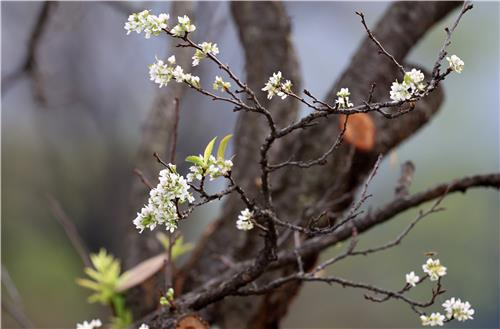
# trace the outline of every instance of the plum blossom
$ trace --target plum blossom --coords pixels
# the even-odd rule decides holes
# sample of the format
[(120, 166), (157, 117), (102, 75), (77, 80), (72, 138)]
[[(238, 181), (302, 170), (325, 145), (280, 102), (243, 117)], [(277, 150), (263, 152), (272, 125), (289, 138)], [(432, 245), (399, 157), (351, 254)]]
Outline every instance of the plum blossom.
[(238, 230), (243, 230), (245, 231), (253, 229), (254, 225), (251, 219), (253, 218), (254, 214), (254, 213), (247, 208), (242, 211), (238, 217), (236, 224)]
[(148, 227), (151, 231), (159, 225), (165, 225), (166, 229), (172, 232), (177, 228), (177, 224), (179, 217), (177, 205), (187, 202), (192, 203), (195, 199), (189, 191), (190, 187), (185, 178), (177, 173), (175, 165), (169, 164), (168, 169), (160, 170), (159, 179), (159, 184), (150, 191), (150, 196), (147, 203), (137, 215), (133, 222), (136, 227), (141, 232)]
[(76, 329), (92, 329), (97, 328), (102, 326), (102, 323), (100, 319), (94, 319), (89, 322), (85, 321), (82, 323), (80, 324), (79, 322), (76, 326)]
[(285, 99), (288, 95), (286, 94), (291, 92), (292, 83), (289, 79), (282, 83), (282, 74), (279, 70), (278, 72), (273, 74), (269, 79), (262, 90), (263, 91), (268, 91), (267, 98), (272, 99), (275, 94), (283, 99)]
[(457, 72), (455, 73), (460, 73), (463, 71), (464, 65), (464, 61), (459, 58), (458, 56), (454, 55), (450, 56), (452, 57), (446, 57), (447, 60), (452, 71)]
[(462, 322), (468, 320), (473, 319), (472, 315), (474, 315), (475, 311), (471, 306), (469, 302), (463, 302), (459, 299), (452, 298), (445, 301), (442, 305), (446, 312), (446, 317), (449, 319), (454, 318)]
[(442, 276), (446, 275), (446, 267), (442, 266), (440, 263), (439, 259), (434, 260), (431, 258), (429, 258), (426, 263), (426, 264), (422, 265), (423, 271), (427, 274), (429, 275), (431, 281), (436, 281)]
[(397, 80), (391, 84), (390, 96), (391, 100), (398, 102), (407, 100), (416, 95), (425, 88), (424, 79), (424, 75), (421, 71), (416, 69), (412, 69), (412, 70), (405, 73), (403, 80), (400, 84)]
[(174, 36), (181, 37), (183, 34), (192, 32), (196, 30), (196, 26), (192, 24), (190, 18), (186, 15), (185, 15), (181, 17), (179, 15), (178, 20), (178, 24), (173, 27), (170, 31)]
[(352, 104), (349, 100), (350, 93), (348, 88), (341, 88), (341, 90), (336, 94), (337, 96), (336, 104), (338, 104), (339, 108), (346, 108), (353, 107), (353, 102)]
[(415, 275), (414, 271), (410, 272), (411, 273), (406, 274), (406, 283), (407, 283), (413, 287), (417, 286), (416, 285), (419, 281), (419, 276)]
[(167, 28), (169, 16), (168, 14), (161, 14), (157, 16), (152, 14), (147, 10), (138, 13), (134, 13), (128, 16), (128, 20), (125, 24), (124, 28), (127, 30), (127, 35), (134, 31), (139, 34), (144, 31), (145, 33), (145, 38), (148, 39), (152, 36), (157, 36), (161, 34), (162, 30)]
[(204, 43), (197, 45), (203, 49), (199, 50), (201, 49), (196, 49), (194, 54), (192, 58), (193, 60), (192, 65), (195, 66), (199, 65), (200, 61), (207, 56), (207, 54), (217, 55), (220, 52), (216, 43), (208, 42), (202, 42)]
[(230, 89), (231, 85), (229, 82), (224, 82), (222, 78), (220, 76), (216, 76), (213, 85), (213, 89), (217, 91), (218, 90), (220, 89), (222, 91), (227, 91)]
[(445, 317), (438, 312), (437, 313), (433, 313), (430, 315), (429, 316), (421, 315), (420, 318), (423, 326), (443, 326), (444, 324)]

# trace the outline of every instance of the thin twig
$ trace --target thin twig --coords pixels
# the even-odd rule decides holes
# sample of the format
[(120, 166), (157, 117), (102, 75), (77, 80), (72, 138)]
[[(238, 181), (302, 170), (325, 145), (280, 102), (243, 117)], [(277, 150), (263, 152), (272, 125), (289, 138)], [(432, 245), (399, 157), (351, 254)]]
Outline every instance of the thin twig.
[(355, 12), (361, 19), (361, 21), (369, 37), (376, 45), (384, 55), (388, 57), (398, 68), (403, 74), (404, 76), (405, 72), (404, 67), (386, 50), (376, 38), (370, 30), (367, 25), (364, 16), (365, 15), (361, 12)]
[(29, 329), (35, 328), (34, 324), (26, 314), (22, 300), (18, 290), (7, 269), (3, 263), (2, 265), (1, 276), (3, 284), (11, 301), (8, 301), (4, 295), (2, 298), (2, 307), (6, 312), (12, 316), (12, 317), (22, 328)]
[(161, 158), (157, 152), (154, 152), (153, 155), (157, 160), (158, 162), (167, 168), (169, 168), (169, 165), (161, 159)]
[(55, 198), (48, 194), (46, 197), (48, 201), (49, 208), (57, 220), (63, 228), (72, 245), (77, 252), (86, 267), (92, 267), (91, 261), (90, 261), (88, 249), (85, 245), (82, 238), (80, 236), (74, 223), (68, 216), (63, 209), (61, 205)]
[(38, 51), (43, 35), (45, 32), (50, 19), (51, 14), (58, 2), (53, 1), (45, 1), (42, 5), (36, 21), (29, 37), (27, 48), (27, 52), (21, 66), (14, 70), (13, 72), (2, 78), (2, 95), (5, 95), (8, 90), (22, 77), (24, 73), (27, 73), (33, 80), (35, 94), (38, 100), (45, 103), (45, 99), (40, 84), (35, 81), (39, 76), (39, 69), (37, 59)]
[(170, 151), (170, 163), (175, 163), (176, 150), (178, 135), (178, 129), (180, 118), (180, 102), (179, 98), (176, 97), (174, 100), (175, 106), (175, 120), (173, 129), (172, 133)]
[(454, 22), (451, 28), (445, 28), (445, 33), (446, 31), (447, 36), (438, 54), (438, 56), (433, 68), (432, 73), (433, 79), (429, 85), (429, 88), (433, 86), (437, 82), (439, 74), (439, 69), (441, 65), (441, 61), (443, 60), (447, 53), (446, 49), (451, 43), (451, 39), (452, 35), (459, 23), (463, 15), (469, 10), (473, 9), (473, 4), (469, 1), (464, 1), (462, 8)]
[(150, 189), (153, 189), (153, 186), (149, 181), (139, 169), (135, 168), (133, 171), (134, 174), (139, 177), (139, 178), (144, 184), (146, 186)]

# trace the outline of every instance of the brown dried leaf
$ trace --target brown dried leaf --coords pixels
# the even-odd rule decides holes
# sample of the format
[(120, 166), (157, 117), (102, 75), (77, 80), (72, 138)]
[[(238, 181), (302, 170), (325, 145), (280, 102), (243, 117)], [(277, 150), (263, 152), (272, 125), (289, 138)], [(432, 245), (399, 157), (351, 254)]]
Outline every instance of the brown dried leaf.
[[(374, 148), (375, 140), (376, 128), (373, 120), (369, 114), (365, 113), (350, 114), (347, 124), (345, 133), (344, 138), (347, 142), (353, 145), (358, 149), (364, 151), (369, 151)], [(339, 124), (342, 129), (345, 123), (346, 115), (340, 115), (339, 118)]]

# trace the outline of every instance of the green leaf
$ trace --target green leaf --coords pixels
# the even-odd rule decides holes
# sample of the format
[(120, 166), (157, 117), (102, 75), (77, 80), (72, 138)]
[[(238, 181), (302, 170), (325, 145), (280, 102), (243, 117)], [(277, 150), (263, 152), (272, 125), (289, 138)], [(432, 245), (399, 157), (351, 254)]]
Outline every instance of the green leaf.
[(168, 250), (169, 246), (169, 240), (168, 236), (164, 233), (162, 232), (158, 232), (156, 235), (156, 239), (161, 243), (165, 250)]
[(195, 248), (193, 243), (184, 243), (183, 237), (181, 235), (174, 244), (172, 248), (172, 260), (174, 261), (179, 257)]
[(88, 298), (88, 302), (99, 302), (103, 304), (109, 305), (117, 294), (116, 290), (118, 285), (123, 278), (123, 275), (120, 275), (121, 269), (119, 260), (115, 258), (110, 254), (109, 254), (103, 249), (101, 249), (98, 254), (91, 254), (90, 257), (94, 268), (88, 267), (84, 268), (84, 271), (91, 280), (87, 279), (77, 279), (76, 283), (83, 287), (87, 288), (96, 292)]
[(203, 166), (204, 164), (204, 162), (202, 158), (201, 157), (192, 155), (193, 156), (188, 156), (185, 160), (185, 161), (190, 162), (196, 165)]
[(227, 145), (229, 141), (232, 137), (232, 134), (228, 134), (230, 135), (226, 135), (221, 141), (218, 148), (217, 155), (217, 159), (224, 159), (225, 155), (225, 151), (227, 147)]
[(89, 289), (99, 291), (100, 289), (100, 285), (94, 281), (93, 281), (86, 279), (76, 279), (76, 283), (81, 286)]
[(217, 137), (214, 137), (209, 143), (205, 149), (204, 154), (204, 163), (207, 164), (210, 156), (212, 153), (213, 148)]
[[(190, 243), (184, 243), (184, 241), (183, 236), (180, 236), (175, 242), (172, 247), (171, 254), (172, 252), (172, 261), (176, 261), (177, 258), (190, 251), (194, 248), (194, 244)], [(165, 250), (167, 251), (169, 247), (169, 238), (165, 233), (161, 232), (159, 232), (156, 236), (157, 240), (161, 243)]]

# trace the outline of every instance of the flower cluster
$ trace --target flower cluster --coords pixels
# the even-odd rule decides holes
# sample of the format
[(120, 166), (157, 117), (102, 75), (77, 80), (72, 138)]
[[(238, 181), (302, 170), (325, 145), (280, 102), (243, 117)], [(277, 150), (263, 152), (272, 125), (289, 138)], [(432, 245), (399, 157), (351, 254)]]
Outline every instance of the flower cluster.
[(432, 313), (432, 314), (428, 316), (424, 315), (421, 315), (420, 318), (423, 326), (443, 326), (445, 318), (443, 315), (438, 312), (434, 313)]
[(137, 215), (133, 222), (141, 232), (148, 227), (151, 231), (158, 225), (165, 225), (166, 229), (172, 232), (176, 229), (179, 218), (177, 206), (187, 201), (192, 203), (195, 199), (189, 191), (189, 186), (185, 178), (177, 173), (175, 165), (169, 164), (168, 169), (161, 170), (159, 176), (160, 183), (150, 191), (150, 196), (148, 202)]
[(195, 52), (194, 56), (192, 58), (193, 60), (192, 65), (195, 66), (199, 65), (201, 59), (205, 58), (209, 53), (213, 55), (217, 55), (219, 52), (219, 50), (216, 43), (206, 42), (202, 42), (204, 43), (197, 45), (202, 48), (200, 49), (196, 49)]
[(225, 159), (225, 151), (228, 143), (232, 135), (227, 135), (220, 141), (216, 157), (211, 154), (216, 140), (216, 137), (212, 139), (206, 147), (203, 155), (195, 156), (189, 156), (185, 160), (194, 164), (190, 168), (190, 172), (187, 176), (188, 183), (196, 180), (202, 180), (204, 176), (209, 176), (210, 180), (212, 180), (219, 177), (228, 175), (232, 168), (234, 162)]
[(154, 64), (149, 65), (149, 70), (150, 80), (160, 85), (160, 88), (167, 85), (169, 81), (173, 78), (177, 78), (182, 70), (181, 66), (174, 67), (176, 61), (175, 56), (172, 56), (167, 59), (168, 64), (157, 58)]
[(127, 35), (134, 31), (139, 34), (143, 31), (145, 32), (145, 38), (148, 39), (152, 36), (159, 36), (163, 29), (167, 28), (169, 16), (168, 14), (161, 14), (158, 16), (151, 14), (147, 9), (139, 13), (134, 13), (129, 16), (127, 21), (124, 27), (127, 31)]
[(452, 71), (459, 73), (461, 73), (463, 70), (464, 66), (464, 62), (458, 56), (454, 55), (450, 56), (452, 57), (446, 57), (447, 60)]
[[(148, 9), (141, 12), (129, 15), (128, 20), (125, 24), (124, 28), (127, 30), (127, 35), (134, 31), (138, 33), (145, 32), (145, 38), (149, 39), (152, 35), (157, 36), (161, 34), (162, 30), (166, 30), (168, 26), (169, 14), (163, 13), (157, 16), (150, 13)], [(190, 19), (186, 14), (182, 17), (178, 17), (178, 24), (173, 27), (169, 32), (174, 36), (181, 37), (185, 33), (189, 33), (196, 30), (196, 26), (192, 24)]]
[(213, 85), (213, 90), (217, 90), (221, 89), (221, 91), (227, 91), (230, 89), (231, 85), (229, 82), (224, 82), (222, 78), (218, 76), (216, 76)]
[(350, 93), (348, 88), (341, 88), (341, 90), (336, 94), (338, 98), (337, 97), (336, 103), (336, 105), (337, 103), (339, 108), (346, 108), (353, 107), (353, 102), (352, 104), (349, 100)]
[[(421, 314), (420, 319), (423, 326), (443, 326), (445, 320), (457, 319), (459, 321), (465, 321), (473, 318), (472, 316), (475, 312), (471, 307), (470, 302), (463, 302), (459, 299), (451, 298), (442, 304), (446, 313), (446, 317), (438, 312), (433, 313), (430, 315)], [(422, 267), (423, 271), (429, 276), (430, 281), (437, 281), (441, 277), (447, 274), (447, 269), (441, 264), (439, 259), (434, 260), (430, 257)], [(406, 282), (409, 286), (414, 287), (422, 281), (413, 271), (405, 275)]]
[(446, 312), (446, 318), (450, 319), (454, 318), (462, 322), (471, 319), (473, 319), (472, 315), (476, 312), (471, 307), (470, 302), (463, 302), (459, 299), (451, 298), (442, 304)]
[(241, 212), (236, 223), (236, 226), (238, 230), (243, 230), (245, 231), (253, 229), (254, 225), (252, 221), (252, 219), (254, 215), (254, 213), (247, 208), (242, 211)]
[(211, 155), (208, 162), (208, 167), (205, 173), (209, 176), (210, 180), (226, 175), (231, 171), (233, 164), (232, 160), (227, 160), (219, 158), (216, 159), (215, 157)]
[(82, 322), (84, 323), (79, 323), (76, 325), (76, 329), (92, 329), (97, 328), (102, 326), (102, 323), (100, 319), (94, 319), (89, 322), (87, 321)]
[(186, 15), (182, 16), (184, 17), (178, 17), (178, 24), (173, 27), (170, 32), (175, 36), (180, 37), (184, 33), (188, 33), (192, 32), (196, 30), (196, 26), (192, 24), (190, 18)]
[(426, 263), (426, 264), (422, 265), (422, 268), (425, 273), (428, 274), (431, 281), (436, 281), (442, 276), (446, 275), (446, 271), (447, 271), (446, 267), (440, 264), (440, 260), (438, 259), (434, 260), (431, 258), (429, 258)]
[(196, 88), (200, 88), (200, 78), (188, 73), (184, 73), (183, 69), (178, 65), (174, 66), (176, 62), (176, 57), (173, 55), (168, 58), (167, 63), (165, 63), (157, 58), (154, 64), (149, 65), (149, 70), (150, 80), (160, 85), (160, 88), (167, 85), (173, 78), (175, 81), (180, 83), (184, 82)]
[[(446, 267), (440, 264), (440, 259), (433, 260), (432, 258), (429, 258), (426, 263), (421, 266), (423, 270), (428, 276), (429, 274), (430, 281), (436, 281), (442, 276), (446, 275)], [(405, 275), (406, 283), (414, 287), (420, 282), (420, 277), (416, 275), (414, 271), (413, 271)]]
[(409, 99), (417, 93), (425, 88), (424, 79), (424, 75), (421, 71), (416, 69), (412, 69), (411, 71), (405, 73), (403, 80), (400, 84), (397, 80), (392, 83), (390, 94), (390, 98), (394, 101), (403, 101)]
[(149, 329), (149, 326), (147, 324), (143, 323), (139, 328), (140, 329)]
[(263, 91), (268, 91), (267, 98), (272, 99), (275, 94), (283, 99), (285, 99), (291, 91), (292, 84), (290, 80), (286, 80), (286, 82), (282, 82), (283, 78), (282, 79), (282, 74), (279, 70), (278, 72), (273, 74), (269, 79), (262, 90)]
[[(204, 176), (208, 176), (211, 181), (219, 177), (227, 175), (231, 171), (233, 164), (232, 160), (226, 160), (222, 158), (217, 158), (212, 155), (210, 155), (207, 162), (203, 164), (195, 164), (189, 168), (190, 172), (187, 175), (187, 181), (191, 182), (195, 180), (201, 180)], [(202, 157), (201, 155), (198, 157)]]
[(445, 301), (442, 305), (446, 313), (446, 317), (439, 312), (433, 313), (429, 316), (423, 315), (420, 316), (421, 321), (423, 326), (443, 326), (445, 319), (452, 320), (450, 319), (455, 319), (462, 322), (473, 319), (473, 316), (475, 312), (471, 307), (470, 302), (463, 302), (459, 299), (452, 298)]

